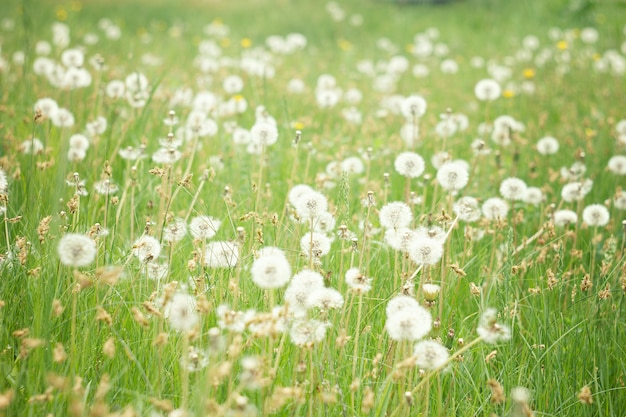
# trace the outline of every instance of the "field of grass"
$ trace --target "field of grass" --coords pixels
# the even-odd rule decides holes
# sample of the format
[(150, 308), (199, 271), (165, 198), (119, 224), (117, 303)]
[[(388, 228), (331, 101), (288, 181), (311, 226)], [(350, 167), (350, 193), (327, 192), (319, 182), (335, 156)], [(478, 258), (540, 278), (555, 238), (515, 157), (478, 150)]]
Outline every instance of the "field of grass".
[(7, 0), (0, 21), (0, 416), (624, 416), (626, 412), (626, 192), (626, 3), (618, 0), (453, 1), (446, 5), (404, 4), (381, 0), (302, 1), (292, 0), (79, 1)]

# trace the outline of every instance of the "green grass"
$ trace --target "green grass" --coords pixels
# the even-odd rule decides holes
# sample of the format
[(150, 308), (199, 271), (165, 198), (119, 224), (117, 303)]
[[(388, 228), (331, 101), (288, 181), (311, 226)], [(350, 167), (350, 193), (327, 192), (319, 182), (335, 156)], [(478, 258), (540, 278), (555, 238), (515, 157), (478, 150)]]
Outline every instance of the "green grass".
[[(0, 232), (0, 416), (167, 415), (170, 410), (185, 407), (189, 415), (390, 415), (522, 415), (511, 394), (515, 386), (530, 389), (528, 405), (537, 416), (621, 416), (625, 404), (624, 214), (613, 202), (625, 178), (606, 170), (610, 156), (626, 154), (616, 139), (615, 125), (623, 119), (624, 75), (597, 71), (594, 65), (608, 50), (622, 51), (624, 2), (466, 0), (443, 5), (402, 5), (387, 1), (341, 1), (346, 20), (333, 22), (324, 2), (287, 0), (215, 1), (58, 2), (10, 1), (3, 8), (15, 27), (0, 29), (0, 55), (7, 64), (1, 73), (0, 164), (9, 182)], [(432, 374), (401, 365), (413, 354), (412, 343), (392, 341), (385, 328), (385, 307), (418, 266), (385, 244), (383, 232), (364, 233), (359, 224), (366, 219), (379, 229), (378, 211), (387, 202), (404, 200), (405, 180), (394, 169), (394, 157), (409, 148), (426, 159), (426, 175), (411, 181), (411, 191), (426, 198), (412, 206), (415, 226), (432, 224), (450, 228), (450, 202), (466, 195), (482, 201), (499, 195), (500, 182), (513, 175), (542, 190), (546, 200), (537, 206), (516, 201), (503, 221), (459, 222), (452, 227), (441, 262), (421, 270), (411, 288), (424, 306), (421, 284), (429, 280), (443, 288), (430, 310), (436, 323), (426, 338), (439, 340), (455, 358)], [(253, 284), (250, 271), (257, 249), (275, 245), (286, 252), (293, 274), (311, 266), (299, 243), (310, 227), (291, 220), (292, 208), (285, 204), (290, 186), (305, 183), (326, 195), (335, 220), (334, 237), (342, 224), (356, 234), (357, 242), (337, 239), (315, 268), (345, 299), (339, 310), (310, 310), (307, 316), (330, 323), (323, 341), (301, 348), (291, 342), (288, 330), (268, 337), (219, 329), (225, 349), (211, 350), (212, 328), (220, 327), (217, 306), (227, 304), (235, 311), (264, 313), (283, 303), (284, 287), (271, 293)], [(197, 152), (189, 142), (182, 146), (183, 158), (172, 164), (156, 164), (150, 157), (170, 131), (163, 121), (173, 109), (184, 125), (191, 105), (169, 103), (177, 89), (208, 90), (227, 100), (221, 81), (231, 74), (242, 76), (248, 109), (238, 115), (211, 115), (220, 126), (216, 136), (201, 139)], [(131, 253), (132, 245), (143, 233), (161, 239), (165, 224), (175, 217), (190, 218), (207, 214), (223, 222), (212, 241), (237, 241), (240, 256), (236, 267), (216, 269), (201, 266), (204, 245), (188, 235), (174, 246), (164, 242), (159, 260), (170, 272), (160, 281), (147, 279), (145, 267)], [(71, 28), (69, 48), (82, 45), (85, 34), (96, 33), (100, 41), (85, 47), (86, 61), (99, 53), (107, 67), (100, 73), (85, 63), (93, 78), (88, 88), (60, 89), (32, 71), (37, 40), (51, 40), (51, 24), (60, 18)], [(225, 57), (235, 59), (265, 45), (267, 36), (299, 32), (307, 38), (307, 47), (288, 55), (268, 54), (276, 76), (256, 77), (225, 61), (205, 78), (194, 64), (200, 42), (211, 38), (202, 29), (213, 21), (229, 27), (228, 36), (215, 40)], [(267, 163), (232, 141), (227, 122), (250, 130), (259, 105), (277, 120), (279, 142), (264, 150)], [(384, 97), (422, 94), (429, 107), (419, 122), (421, 141), (411, 149), (401, 140), (402, 115), (379, 113)], [(358, 87), (364, 98), (355, 106), (364, 116), (361, 125), (349, 124), (342, 115), (345, 101), (332, 108), (319, 108), (314, 91), (319, 75), (332, 74), (343, 91)], [(78, 268), (62, 265), (56, 249), (64, 233), (88, 233), (97, 222), (109, 235), (96, 237), (97, 257), (90, 265)], [(200, 322), (190, 333), (173, 331), (160, 301), (173, 283), (196, 299)], [(506, 113), (526, 125), (509, 146), (500, 146), (483, 136), (492, 153), (476, 157), (469, 144), (480, 136), (477, 125)], [(431, 157), (444, 149), (473, 168), (469, 184), (450, 199), (437, 183)], [(110, 80), (123, 79), (135, 70), (145, 74), (150, 83), (148, 104), (138, 109), (106, 96), (102, 90)], [(501, 83), (507, 94), (486, 106), (474, 97), (474, 85), (489, 73), (469, 64), (475, 56), (510, 69), (512, 75)], [(393, 92), (379, 92), (372, 77), (356, 70), (360, 60), (370, 60), (380, 67), (396, 55), (407, 57), (410, 68), (398, 76)], [(562, 201), (561, 190), (567, 182), (558, 171), (581, 160), (594, 186), (579, 205)], [(499, 321), (512, 329), (509, 342), (472, 344), (482, 312), (490, 306), (499, 311)], [(83, 161), (68, 161), (69, 138), (98, 116), (107, 118), (107, 131), (94, 137)], [(34, 123), (33, 103), (48, 96), (75, 115), (74, 127), (60, 129), (48, 120)], [(448, 54), (420, 59), (409, 53), (415, 35), (433, 28), (440, 32), (435, 42), (447, 45)], [(365, 173), (334, 177), (335, 188), (325, 188), (327, 164), (358, 155), (366, 166)], [(470, 127), (442, 141), (434, 129), (447, 110), (467, 115)], [(343, 274), (354, 266), (373, 279), (373, 289), (360, 299), (349, 292)], [(553, 55), (543, 64), (517, 58), (525, 36), (537, 35), (542, 48)], [(584, 224), (580, 211), (590, 204), (605, 204), (611, 214), (608, 225), (595, 229)], [(550, 212), (565, 208), (579, 212), (578, 225), (554, 228)], [(182, 352), (191, 346), (208, 359), (196, 373), (184, 370)], [(88, 190), (73, 213), (69, 206), (75, 188), (65, 184), (76, 171)], [(539, 155), (533, 144), (548, 134), (559, 139), (560, 151), (549, 157)], [(256, 390), (241, 383), (247, 355), (257, 357)], [(20, 151), (21, 143), (33, 136), (41, 139), (47, 149), (37, 156)], [(126, 162), (117, 151), (145, 144), (148, 158)], [(108, 40), (98, 25), (105, 16), (123, 31), (120, 40)], [(111, 196), (97, 194), (93, 184), (109, 176), (120, 189)], [(584, 27), (596, 27), (600, 35), (596, 44), (584, 45), (578, 35)], [(503, 385), (506, 401), (494, 404), (487, 381), (492, 379)], [(304, 95), (287, 92), (289, 79), (301, 78), (307, 87)], [(438, 68), (447, 57), (459, 64), (458, 74), (445, 74)], [(102, 277), (102, 267), (115, 267), (121, 273), (112, 285)], [(418, 62), (431, 69), (425, 78), (414, 77), (410, 70)], [(40, 239), (37, 228), (46, 216), (51, 216), (49, 232)], [(578, 396), (584, 386), (590, 387), (593, 402), (585, 405)], [(525, 79), (534, 81), (534, 95), (518, 91)], [(160, 66), (145, 63), (146, 52), (163, 59)], [(550, 28), (559, 28), (567, 43), (549, 37)], [(361, 203), (371, 189), (376, 203), (369, 209)], [(15, 51), (24, 51), (24, 66), (11, 61)], [(384, 36), (395, 50), (383, 50), (377, 44)], [(296, 129), (303, 132), (298, 148), (291, 145)], [(278, 400), (283, 386), (291, 389), (283, 404)], [(63, 48), (53, 48), (50, 58), (58, 61)], [(581, 290), (586, 273), (594, 286)], [(192, 175), (188, 186), (179, 185), (186, 173)], [(570, 61), (556, 61), (564, 49)], [(363, 25), (349, 23), (358, 13)], [(149, 170), (162, 168), (162, 178)]]

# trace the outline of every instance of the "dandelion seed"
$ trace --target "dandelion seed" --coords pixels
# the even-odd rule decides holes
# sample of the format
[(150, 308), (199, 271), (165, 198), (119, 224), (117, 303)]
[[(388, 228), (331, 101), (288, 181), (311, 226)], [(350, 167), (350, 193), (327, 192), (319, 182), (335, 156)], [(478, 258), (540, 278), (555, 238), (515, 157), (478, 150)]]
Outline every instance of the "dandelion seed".
[(478, 220), (481, 216), (481, 212), (478, 201), (474, 198), (469, 196), (464, 196), (455, 202), (453, 209), (454, 213), (458, 216), (460, 220), (467, 222), (474, 222)]
[(522, 200), (524, 197), (524, 193), (526, 192), (527, 186), (525, 182), (518, 178), (512, 177), (506, 179), (501, 182), (499, 190), (501, 195), (506, 199), (511, 200)]
[(443, 245), (441, 240), (428, 238), (422, 235), (416, 234), (413, 239), (408, 248), (408, 253), (411, 260), (417, 264), (426, 265), (433, 265), (439, 262), (443, 254)]
[(258, 287), (265, 289), (278, 288), (282, 287), (288, 283), (291, 277), (291, 267), (286, 257), (278, 252), (274, 252), (270, 254), (265, 254), (256, 259), (255, 260), (251, 268), (252, 280)]
[(47, 118), (51, 118), (55, 114), (59, 108), (57, 102), (51, 98), (42, 98), (36, 101), (33, 107), (35, 112), (40, 111), (43, 117)]
[(502, 91), (500, 86), (498, 82), (492, 79), (483, 79), (478, 82), (475, 86), (474, 92), (478, 100), (485, 101), (492, 101), (500, 97)]
[(314, 308), (318, 308), (324, 310), (332, 309), (336, 309), (342, 307), (344, 302), (343, 296), (336, 290), (332, 288), (327, 288), (323, 287), (315, 290), (308, 296), (306, 301), (308, 309)]
[(522, 200), (526, 203), (532, 205), (537, 206), (543, 202), (544, 198), (542, 190), (536, 187), (528, 187), (524, 193)]
[(454, 161), (443, 164), (438, 170), (437, 175), (437, 181), (443, 189), (454, 192), (463, 188), (467, 185), (469, 178), (469, 173), (465, 165), (458, 162)]
[(422, 292), (425, 300), (429, 302), (434, 302), (438, 296), (440, 292), (441, 288), (439, 285), (428, 283), (426, 283), (422, 285)]
[(108, 179), (105, 179), (94, 183), (94, 189), (96, 193), (103, 195), (107, 195), (114, 194), (118, 191), (119, 187), (115, 184), (114, 184), (112, 180)]
[(609, 159), (607, 167), (609, 171), (617, 175), (626, 175), (626, 156), (620, 155), (616, 155)]
[(190, 223), (189, 230), (194, 239), (202, 240), (206, 240), (214, 237), (223, 222), (210, 216), (202, 215), (193, 218)]
[(178, 242), (182, 240), (186, 236), (187, 232), (187, 225), (183, 219), (179, 218), (176, 218), (164, 228), (163, 233), (163, 240), (169, 242)]
[(207, 243), (203, 259), (204, 265), (211, 268), (232, 268), (237, 265), (239, 257), (239, 248), (235, 242), (223, 241), (217, 241)]
[(582, 200), (591, 190), (593, 184), (590, 179), (583, 182), (574, 182), (566, 184), (562, 189), (561, 196), (565, 202), (576, 202)]
[(86, 266), (92, 263), (96, 256), (97, 251), (95, 241), (88, 237), (80, 234), (68, 233), (63, 236), (59, 242), (57, 250), (60, 260), (64, 265), (77, 267)]
[(381, 226), (387, 229), (392, 229), (396, 230), (408, 227), (413, 219), (413, 214), (410, 207), (405, 202), (389, 202), (380, 209), (379, 216)]
[(90, 146), (89, 139), (85, 136), (81, 134), (73, 134), (69, 139), (69, 144), (70, 148), (86, 151), (89, 147)]
[(152, 236), (144, 235), (138, 239), (133, 243), (131, 251), (133, 255), (137, 257), (139, 261), (143, 263), (152, 261), (158, 258), (160, 254), (161, 250), (161, 246), (158, 240)]
[(549, 155), (556, 154), (559, 149), (559, 144), (557, 140), (553, 137), (549, 136), (542, 138), (537, 142), (536, 147), (538, 152), (542, 155)]
[(508, 213), (509, 209), (509, 205), (503, 200), (496, 197), (487, 199), (482, 206), (482, 212), (485, 218), (489, 220), (500, 220), (505, 219)]
[(200, 318), (195, 309), (196, 303), (194, 298), (188, 294), (180, 293), (176, 293), (165, 307), (164, 310), (164, 315), (169, 321), (170, 325), (174, 330), (184, 332), (190, 331), (192, 329), (199, 323)]
[(495, 309), (489, 308), (482, 314), (479, 325), (477, 329), (477, 332), (487, 344), (494, 344), (503, 341), (508, 341), (511, 337), (511, 332), (508, 326), (497, 323), (497, 312)]
[(561, 227), (565, 227), (569, 225), (573, 225), (577, 223), (578, 219), (576, 212), (571, 210), (559, 210), (553, 213), (553, 218), (554, 224)]
[(427, 370), (435, 370), (440, 368), (445, 365), (449, 357), (449, 353), (447, 349), (437, 341), (431, 340), (425, 340), (417, 343), (414, 347), (414, 355), (416, 359), (415, 365), (420, 369)]
[(358, 268), (351, 268), (346, 271), (345, 276), (345, 281), (348, 286), (351, 290), (357, 294), (361, 295), (366, 293), (370, 291), (372, 287), (371, 284), (372, 279), (363, 275)]
[(173, 148), (160, 148), (152, 154), (152, 159), (154, 163), (161, 164), (166, 164), (170, 165), (175, 163), (177, 161), (182, 157), (182, 153), (178, 150)]
[(313, 258), (320, 258), (324, 256), (330, 252), (331, 246), (331, 242), (330, 238), (323, 234), (317, 232), (313, 232), (304, 235), (300, 241), (301, 245), (301, 249), (303, 253), (307, 256), (312, 255)]
[(275, 125), (270, 123), (264, 122), (258, 122), (250, 129), (251, 141), (253, 143), (262, 146), (268, 146), (272, 145), (277, 142), (278, 136), (278, 131)]
[(394, 166), (397, 172), (401, 175), (410, 178), (415, 178), (421, 176), (425, 169), (425, 163), (423, 158), (418, 154), (411, 152), (403, 152), (397, 156), (394, 162)]
[(308, 270), (303, 270), (294, 275), (284, 294), (284, 300), (290, 310), (297, 316), (301, 316), (305, 314), (308, 308), (307, 300), (311, 293), (317, 289), (324, 287), (324, 280), (322, 275), (314, 271)]
[(422, 117), (425, 113), (427, 108), (427, 104), (425, 99), (418, 95), (411, 95), (402, 100), (400, 104), (400, 111), (404, 117), (411, 121), (417, 118)]
[[(298, 217), (304, 221), (309, 221), (318, 217), (322, 213), (327, 212), (328, 208), (328, 199), (322, 194), (313, 190), (307, 191), (301, 188), (297, 190), (301, 194), (297, 198), (294, 204)], [(290, 199), (292, 195), (290, 191)]]
[(314, 319), (310, 320), (296, 320), (292, 323), (289, 334), (292, 342), (297, 346), (304, 346), (320, 342), (326, 337), (326, 331), (330, 324)]
[(610, 215), (608, 209), (604, 205), (598, 204), (593, 204), (586, 207), (583, 211), (582, 215), (583, 221), (592, 227), (604, 226), (609, 223)]
[[(428, 310), (422, 307), (416, 302), (416, 305), (406, 306), (388, 315), (385, 325), (385, 328), (392, 339), (396, 341), (400, 341), (404, 340), (411, 341), (415, 341), (420, 339), (430, 332), (432, 325), (432, 318)], [(388, 305), (387, 310), (390, 310)]]

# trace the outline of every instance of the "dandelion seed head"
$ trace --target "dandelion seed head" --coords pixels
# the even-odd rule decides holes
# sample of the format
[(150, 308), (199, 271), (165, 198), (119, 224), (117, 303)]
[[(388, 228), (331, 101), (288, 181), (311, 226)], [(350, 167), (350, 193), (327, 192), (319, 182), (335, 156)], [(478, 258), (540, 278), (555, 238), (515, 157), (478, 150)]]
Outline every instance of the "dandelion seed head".
[(469, 172), (465, 165), (459, 162), (454, 161), (443, 164), (438, 170), (437, 175), (437, 181), (443, 189), (450, 191), (456, 191), (462, 189), (467, 185), (469, 178)]
[(474, 222), (478, 220), (481, 216), (481, 212), (480, 207), (478, 201), (474, 197), (468, 196), (464, 196), (455, 202), (453, 209), (454, 213), (458, 216), (460, 220), (467, 222)]
[(429, 311), (418, 304), (412, 307), (399, 310), (392, 314), (388, 315), (385, 326), (390, 338), (396, 341), (415, 341), (420, 339), (429, 333), (432, 327), (432, 318)]
[(381, 226), (387, 229), (401, 229), (409, 226), (413, 219), (413, 214), (411, 208), (406, 203), (397, 201), (388, 203), (380, 209), (379, 216)]
[(314, 290), (309, 296), (306, 301), (308, 309), (314, 308), (318, 308), (324, 310), (341, 308), (344, 302), (344, 298), (340, 292), (332, 288), (321, 287)]
[(239, 248), (235, 242), (225, 241), (214, 241), (206, 244), (206, 246), (203, 259), (204, 265), (210, 268), (232, 268), (237, 265), (239, 258)]
[[(60, 260), (64, 265), (78, 267), (86, 266), (92, 263), (96, 256), (97, 251), (95, 241), (87, 236), (73, 233), (66, 233), (61, 239), (58, 244), (57, 251)], [(0, 187), (1, 185), (1, 174), (0, 176)]]
[(514, 177), (510, 177), (503, 180), (500, 185), (499, 191), (503, 198), (510, 200), (521, 200), (523, 199), (527, 189), (526, 183), (522, 180)]
[(304, 346), (321, 342), (325, 338), (327, 329), (330, 325), (328, 323), (313, 319), (308, 320), (302, 319), (297, 319), (292, 324), (289, 333), (291, 342), (297, 346)]
[(199, 323), (200, 318), (196, 310), (196, 303), (193, 297), (184, 293), (175, 293), (164, 308), (164, 315), (168, 320), (170, 325), (174, 330), (184, 332), (190, 331), (192, 329)]
[(506, 201), (496, 197), (493, 197), (486, 200), (485, 201), (482, 206), (482, 212), (485, 218), (489, 220), (500, 220), (505, 219), (507, 215), (509, 210), (509, 206)]
[(394, 166), (397, 172), (401, 175), (410, 178), (415, 178), (421, 176), (425, 169), (425, 163), (423, 158), (419, 154), (412, 152), (403, 152), (397, 156), (394, 162)]
[(494, 344), (503, 341), (508, 341), (511, 337), (511, 332), (509, 327), (505, 325), (497, 323), (497, 310), (490, 308), (486, 310), (481, 316), (477, 332), (487, 344)]
[(307, 300), (311, 293), (317, 289), (324, 287), (324, 280), (322, 275), (317, 272), (309, 270), (303, 270), (294, 275), (284, 294), (284, 300), (288, 305), (289, 310), (297, 316), (305, 314), (308, 308), (308, 304)]
[(556, 226), (565, 227), (569, 225), (574, 225), (577, 223), (578, 219), (577, 213), (574, 211), (565, 209), (563, 210), (559, 210), (553, 213), (553, 221)]
[(617, 175), (626, 175), (626, 156), (620, 155), (615, 155), (608, 160), (607, 169), (611, 172)]
[(474, 91), (476, 98), (481, 101), (492, 101), (500, 97), (502, 91), (499, 83), (492, 79), (483, 79), (478, 82), (475, 86)]
[(189, 225), (189, 230), (194, 239), (202, 240), (206, 240), (214, 237), (220, 227), (222, 223), (221, 221), (212, 217), (204, 215), (193, 217)]
[(153, 237), (148, 235), (144, 235), (138, 239), (133, 243), (131, 252), (139, 261), (143, 263), (152, 261), (156, 260), (159, 256), (161, 251), (161, 247), (160, 243), (157, 239)]
[(416, 365), (419, 369), (428, 370), (435, 370), (445, 365), (449, 357), (449, 351), (440, 343), (433, 340), (424, 340), (415, 344), (413, 354), (416, 359)]
[(583, 211), (582, 215), (583, 221), (592, 227), (604, 226), (607, 225), (610, 219), (610, 214), (608, 210), (604, 205), (598, 204), (593, 204), (586, 207)]
[(400, 110), (402, 114), (407, 120), (411, 121), (417, 118), (421, 117), (425, 114), (427, 107), (427, 103), (425, 99), (421, 96), (417, 95), (410, 95), (402, 100), (400, 104)]
[(539, 140), (536, 145), (537, 151), (542, 155), (549, 155), (556, 154), (559, 149), (559, 145), (558, 140), (553, 137), (548, 136), (540, 139)]
[(265, 289), (279, 288), (282, 287), (288, 283), (291, 277), (291, 267), (285, 256), (277, 252), (270, 254), (265, 254), (256, 259), (255, 260), (251, 268), (252, 280), (258, 287)]
[(434, 265), (440, 260), (443, 255), (443, 245), (441, 240), (437, 239), (432, 239), (419, 234), (416, 234), (413, 239), (408, 248), (408, 253), (411, 260), (417, 264), (424, 265)]

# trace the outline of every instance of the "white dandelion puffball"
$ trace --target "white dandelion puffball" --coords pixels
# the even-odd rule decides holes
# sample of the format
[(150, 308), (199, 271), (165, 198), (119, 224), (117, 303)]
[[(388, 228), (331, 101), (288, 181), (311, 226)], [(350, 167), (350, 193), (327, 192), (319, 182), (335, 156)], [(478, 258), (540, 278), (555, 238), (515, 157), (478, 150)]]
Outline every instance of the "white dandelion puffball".
[(482, 314), (477, 331), (478, 335), (488, 344), (494, 344), (503, 341), (508, 341), (511, 337), (511, 331), (509, 327), (505, 325), (497, 323), (497, 312), (494, 308), (489, 308)]
[(291, 267), (285, 256), (277, 252), (276, 253), (266, 254), (261, 256), (254, 261), (251, 268), (252, 280), (257, 286), (264, 289), (279, 288), (285, 286), (289, 281), (291, 277)]
[(620, 155), (615, 155), (608, 160), (607, 169), (611, 172), (617, 175), (626, 175), (626, 156)]
[(326, 337), (326, 331), (330, 324), (314, 319), (310, 320), (298, 320), (294, 321), (290, 329), (289, 335), (292, 342), (293, 343), (298, 346), (303, 346), (320, 342)]
[(324, 234), (316, 232), (312, 232), (304, 235), (301, 240), (301, 248), (304, 255), (307, 256), (311, 255), (314, 258), (319, 258), (329, 253), (331, 248), (331, 239)]
[(562, 189), (561, 196), (565, 202), (574, 202), (582, 200), (585, 196), (591, 189), (593, 184), (590, 180), (583, 182), (574, 182), (566, 184)]
[(315, 219), (320, 215), (328, 211), (328, 200), (324, 195), (316, 191), (311, 190), (309, 191), (304, 190), (300, 196), (297, 199), (294, 204), (298, 217), (304, 221), (309, 221)]
[(537, 151), (542, 155), (549, 155), (556, 154), (559, 149), (559, 144), (557, 140), (553, 137), (548, 136), (540, 139), (539, 140), (536, 145)]
[(398, 312), (402, 310), (415, 308), (420, 306), (417, 300), (411, 296), (405, 295), (397, 295), (391, 299), (388, 303), (386, 307), (386, 314), (387, 318)]
[(481, 216), (481, 212), (480, 207), (478, 201), (474, 197), (468, 196), (461, 197), (454, 205), (453, 208), (454, 213), (458, 216), (460, 220), (467, 222), (473, 222), (478, 220)]
[(410, 178), (415, 178), (421, 176), (425, 169), (425, 162), (423, 158), (418, 154), (413, 152), (403, 152), (397, 156), (394, 162), (394, 166), (397, 172), (401, 175)]
[(183, 219), (179, 218), (176, 218), (166, 226), (163, 231), (163, 240), (169, 242), (178, 242), (182, 240), (186, 235), (188, 230), (187, 225)]
[(432, 340), (425, 340), (417, 343), (414, 347), (414, 355), (416, 359), (416, 365), (419, 369), (428, 370), (433, 370), (438, 369), (446, 364), (449, 357), (449, 352), (443, 345), (436, 341)]
[(498, 82), (492, 79), (483, 79), (478, 82), (475, 87), (474, 91), (476, 96), (478, 100), (483, 101), (492, 101), (500, 97), (501, 93), (501, 88)]
[(592, 227), (604, 226), (608, 223), (610, 219), (610, 215), (608, 209), (604, 205), (598, 204), (593, 204), (586, 207), (583, 211), (582, 215), (583, 221)]
[(456, 191), (465, 187), (469, 180), (469, 172), (466, 166), (462, 163), (454, 161), (452, 162), (445, 163), (438, 169), (437, 176), (437, 181), (442, 188), (449, 191)]
[(388, 203), (381, 208), (379, 213), (380, 225), (387, 229), (401, 229), (409, 226), (413, 219), (413, 214), (410, 207), (406, 203), (397, 201)]
[(308, 300), (309, 296), (316, 290), (324, 287), (324, 280), (322, 275), (317, 272), (310, 270), (303, 270), (294, 275), (284, 294), (284, 301), (288, 307), (290, 313), (296, 316), (301, 316), (305, 315), (309, 305)]
[(297, 201), (301, 197), (306, 193), (314, 191), (313, 188), (308, 185), (304, 184), (297, 184), (290, 189), (288, 195), (288, 200), (291, 205), (295, 206)]
[(506, 201), (496, 197), (487, 199), (482, 206), (482, 212), (485, 218), (489, 220), (500, 220), (505, 219), (507, 215), (509, 210), (509, 206)]
[(132, 246), (132, 254), (138, 258), (140, 262), (149, 262), (154, 260), (158, 258), (160, 254), (161, 250), (161, 246), (159, 241), (155, 238), (151, 236), (145, 235), (135, 241)]
[(314, 308), (318, 308), (322, 310), (336, 309), (342, 307), (344, 302), (344, 298), (340, 292), (332, 288), (321, 287), (317, 289), (312, 292), (307, 299), (307, 306), (309, 309)]
[(522, 180), (514, 177), (509, 178), (505, 179), (501, 182), (499, 190), (503, 198), (510, 200), (523, 200), (527, 187), (526, 183)]
[(199, 323), (200, 319), (195, 307), (196, 305), (195, 300), (191, 295), (180, 293), (176, 293), (165, 307), (164, 315), (168, 318), (171, 327), (175, 330), (183, 332), (191, 330)]
[(57, 250), (60, 260), (64, 265), (78, 267), (86, 266), (92, 263), (96, 256), (97, 250), (95, 241), (89, 237), (84, 235), (72, 233), (68, 233), (63, 236), (59, 242)]
[(345, 274), (345, 281), (348, 287), (354, 292), (358, 294), (363, 294), (368, 292), (372, 288), (371, 283), (372, 279), (364, 275), (360, 272), (358, 268), (354, 267), (347, 270)]
[(432, 318), (430, 312), (419, 305), (408, 308), (404, 308), (388, 316), (385, 327), (391, 339), (398, 341), (415, 341), (421, 339), (429, 333), (432, 327)]
[(576, 224), (578, 220), (578, 217), (576, 212), (572, 210), (568, 210), (559, 210), (553, 213), (553, 218), (554, 224), (557, 226), (564, 227), (570, 225)]
[(203, 260), (204, 265), (210, 268), (232, 268), (237, 265), (239, 257), (239, 250), (237, 245), (235, 242), (223, 241), (215, 241), (207, 244), (206, 247)]
[(417, 264), (430, 265), (436, 264), (441, 258), (443, 254), (443, 245), (441, 240), (428, 238), (423, 236), (416, 236), (409, 245), (408, 252), (410, 259)]
[(222, 222), (219, 220), (209, 216), (201, 215), (203, 216), (198, 216), (192, 219), (189, 226), (189, 230), (191, 234), (195, 239), (202, 240), (206, 240), (214, 237)]
[(419, 118), (425, 114), (427, 106), (426, 100), (422, 97), (418, 95), (410, 95), (402, 100), (400, 104), (400, 110), (403, 116), (409, 120), (412, 120), (416, 118)]
[(258, 145), (263, 146), (268, 146), (272, 145), (277, 142), (278, 138), (278, 131), (275, 125), (270, 123), (264, 122), (258, 122), (250, 129), (250, 134), (251, 142)]
[(536, 206), (540, 205), (544, 201), (544, 197), (543, 192), (540, 188), (536, 187), (528, 187), (524, 193), (522, 200), (526, 203)]

